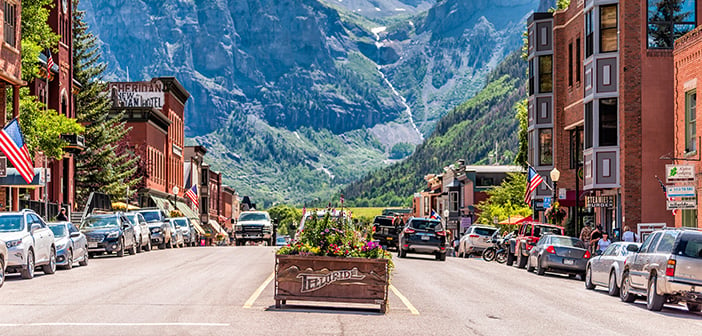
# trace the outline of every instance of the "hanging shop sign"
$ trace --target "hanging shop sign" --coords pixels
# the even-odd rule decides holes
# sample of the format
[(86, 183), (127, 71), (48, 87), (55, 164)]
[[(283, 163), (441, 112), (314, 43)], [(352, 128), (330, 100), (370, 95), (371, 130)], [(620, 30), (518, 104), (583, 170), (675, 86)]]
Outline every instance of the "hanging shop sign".
[(695, 197), (696, 195), (696, 191), (694, 186), (692, 185), (687, 185), (683, 186), (666, 186), (666, 190), (668, 198), (685, 197)]
[(695, 181), (695, 165), (686, 165), (666, 164), (666, 183), (691, 182)]
[(614, 208), (614, 195), (602, 195), (600, 196), (585, 196), (586, 207), (593, 208)]
[(697, 209), (697, 197), (682, 197), (680, 198), (669, 198), (666, 203), (667, 210), (682, 210)]

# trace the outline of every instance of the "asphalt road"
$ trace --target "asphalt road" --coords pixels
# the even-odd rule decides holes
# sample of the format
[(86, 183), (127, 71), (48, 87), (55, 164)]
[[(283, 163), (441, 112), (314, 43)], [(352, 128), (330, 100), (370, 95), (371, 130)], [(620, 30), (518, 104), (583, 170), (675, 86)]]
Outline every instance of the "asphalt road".
[(661, 332), (672, 335), (699, 335), (702, 327), (702, 314), (689, 313), (683, 307), (667, 307), (661, 312), (648, 312), (643, 302), (627, 304), (607, 295), (604, 291), (587, 291), (581, 281), (557, 275), (540, 277), (515, 268), (475, 259), (448, 258), (444, 263), (412, 254), (408, 259), (395, 259), (396, 268), (391, 281), (396, 290), (389, 293), (390, 308), (386, 316), (360, 305), (335, 304), (333, 309), (303, 302), (280, 309), (274, 309), (273, 283), (269, 281), (274, 266), (274, 249), (265, 247), (200, 247), (149, 252), (123, 258), (107, 257), (91, 259), (88, 267), (78, 267), (49, 276), (39, 274), (34, 280), (23, 280), (11, 275), (0, 291), (0, 335), (334, 335), (612, 335), (647, 335)]

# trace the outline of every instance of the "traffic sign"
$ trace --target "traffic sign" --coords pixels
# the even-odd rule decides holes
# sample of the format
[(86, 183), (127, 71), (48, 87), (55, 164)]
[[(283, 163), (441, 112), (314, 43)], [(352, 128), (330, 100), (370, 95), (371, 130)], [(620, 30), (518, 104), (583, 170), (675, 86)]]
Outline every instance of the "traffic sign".
[(543, 204), (543, 208), (547, 209), (551, 207), (552, 199), (551, 197), (544, 197)]

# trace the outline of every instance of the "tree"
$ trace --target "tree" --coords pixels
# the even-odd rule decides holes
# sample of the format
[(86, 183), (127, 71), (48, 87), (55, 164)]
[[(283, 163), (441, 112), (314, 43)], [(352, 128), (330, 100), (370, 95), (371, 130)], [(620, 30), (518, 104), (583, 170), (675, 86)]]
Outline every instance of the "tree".
[(528, 159), (528, 113), (527, 98), (515, 104), (516, 113), (516, 117), (519, 122), (519, 131), (518, 135), (519, 141), (519, 150), (515, 158), (515, 164), (519, 165), (526, 168)]
[(278, 235), (291, 235), (297, 230), (297, 226), (300, 221), (302, 217), (302, 212), (299, 210), (288, 205), (278, 205), (274, 207), (267, 210), (268, 211), (273, 221), (278, 224)]
[(683, 12), (683, 5), (686, 0), (659, 0), (655, 5), (655, 10), (649, 11), (648, 24), (648, 29), (649, 45), (659, 48), (672, 49), (674, 45), (674, 40), (687, 33), (690, 29), (694, 28), (694, 24), (687, 29), (684, 29), (685, 26), (675, 26), (685, 21), (692, 21), (693, 24), (695, 19), (688, 19), (693, 12)]
[(85, 125), (85, 133), (86, 149), (76, 156), (76, 188), (78, 204), (84, 204), (91, 192), (99, 190), (108, 194), (114, 199), (124, 199), (134, 193), (143, 176), (136, 174), (140, 171), (139, 160), (139, 149), (129, 145), (126, 137), (130, 130), (123, 120), (123, 113), (110, 115), (111, 100), (106, 93), (106, 84), (103, 77), (106, 66), (101, 60), (101, 53), (97, 43), (97, 38), (88, 30), (88, 26), (84, 19), (85, 12), (77, 10), (79, 0), (73, 0), (74, 13), (73, 42), (74, 78), (83, 85), (81, 89), (75, 96), (76, 115), (79, 122)]
[(488, 196), (487, 200), (480, 202), (476, 207), (480, 213), (477, 222), (485, 224), (489, 224), (493, 223), (493, 219), (497, 217), (499, 221), (507, 219), (511, 216), (527, 216), (531, 213), (531, 209), (524, 203), (524, 197), (526, 189), (526, 177), (521, 173), (510, 173), (501, 185), (487, 191)]
[(25, 81), (30, 82), (35, 79), (41, 77), (42, 71), (39, 60), (39, 54), (47, 49), (58, 45), (59, 37), (51, 28), (48, 24), (50, 10), (54, 5), (54, 1), (50, 0), (22, 0), (21, 23), (21, 31), (22, 39), (21, 43), (22, 71), (22, 76)]

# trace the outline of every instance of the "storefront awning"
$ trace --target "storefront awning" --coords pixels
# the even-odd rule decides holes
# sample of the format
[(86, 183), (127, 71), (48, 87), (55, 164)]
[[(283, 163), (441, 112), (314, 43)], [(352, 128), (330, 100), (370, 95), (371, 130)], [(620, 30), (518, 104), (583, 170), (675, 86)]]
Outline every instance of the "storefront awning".
[(195, 210), (191, 208), (186, 204), (182, 202), (176, 202), (176, 206), (179, 211), (186, 217), (193, 220), (199, 220), (199, 217)]
[(205, 235), (206, 233), (206, 232), (199, 223), (199, 221), (195, 219), (190, 219), (191, 223), (197, 232), (201, 235)]
[(43, 186), (41, 183), (41, 174), (42, 168), (33, 168), (34, 176), (32, 181), (28, 184), (15, 168), (6, 168), (6, 177), (0, 177), (0, 187), (11, 187), (34, 188)]
[(169, 214), (171, 210), (174, 210), (174, 208), (170, 201), (161, 197), (150, 194), (151, 195), (149, 195), (159, 209), (163, 211), (167, 214)]
[(217, 222), (213, 220), (209, 220), (208, 223), (215, 231), (215, 232), (228, 236), (228, 235), (221, 227)]

